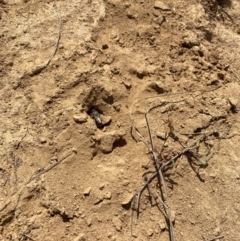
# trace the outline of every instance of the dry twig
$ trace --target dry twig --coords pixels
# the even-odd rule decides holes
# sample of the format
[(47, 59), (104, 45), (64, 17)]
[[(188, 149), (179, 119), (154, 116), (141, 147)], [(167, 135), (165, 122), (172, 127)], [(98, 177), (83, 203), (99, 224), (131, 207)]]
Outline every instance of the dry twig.
[(12, 201), (8, 201), (7, 203), (3, 205), (4, 206), (0, 208), (0, 212), (2, 212), (11, 202)]
[[(156, 169), (158, 180), (158, 181), (160, 185), (160, 190), (162, 194), (162, 198), (164, 203), (165, 203), (164, 207), (168, 218), (169, 229), (170, 239), (172, 241), (174, 241), (174, 233), (172, 220), (171, 216), (171, 212), (170, 205), (169, 205), (167, 192), (163, 176), (161, 166), (160, 168), (158, 162), (157, 164), (157, 159), (156, 155), (154, 151), (153, 141), (150, 127), (148, 117), (148, 110), (145, 115), (145, 117), (147, 124), (149, 135), (150, 140), (151, 148), (152, 153), (154, 162)], [(170, 208), (165, 208), (166, 206)]]
[(215, 241), (215, 240), (224, 238), (224, 236), (219, 236), (214, 238), (213, 238), (209, 240), (206, 241)]
[(56, 0), (54, 0), (54, 5), (55, 9), (59, 22), (59, 30), (57, 40), (55, 46), (55, 47), (52, 54), (49, 59), (45, 65), (45, 69), (48, 66), (52, 59), (55, 55), (57, 51), (59, 44), (61, 36), (62, 30), (62, 23), (61, 16), (56, 4)]
[(22, 233), (22, 237), (23, 236), (29, 239), (34, 241), (34, 239), (25, 233)]
[[(70, 156), (72, 155), (72, 152), (69, 152), (57, 162), (51, 165), (45, 169), (38, 173), (32, 176), (24, 185), (21, 189), (13, 193), (12, 192), (12, 196), (17, 195), (17, 198), (15, 206), (14, 210), (15, 209), (16, 209), (20, 200), (21, 196), (26, 185), (30, 183), (34, 180), (38, 178), (44, 174), (51, 170), (55, 167), (57, 166)], [(4, 210), (11, 202), (10, 200), (9, 202), (4, 205), (0, 210), (0, 212)]]
[(51, 55), (45, 64), (41, 66), (37, 66), (29, 75), (31, 76), (39, 74), (49, 65), (56, 53), (58, 48), (61, 36), (62, 30), (62, 21), (61, 16), (56, 4), (56, 1), (54, 0), (54, 6), (59, 22), (59, 28), (57, 40), (55, 44), (54, 49)]
[(133, 134), (133, 131), (135, 131), (140, 138), (139, 142), (140, 141), (142, 141), (147, 147), (149, 150), (149, 147), (147, 143), (144, 139), (144, 138), (134, 125), (133, 122), (132, 118), (132, 114), (130, 111), (129, 115), (131, 126), (131, 135), (133, 139), (137, 142), (139, 141), (137, 140), (136, 139)]
[(45, 169), (34, 175), (33, 175), (25, 185), (29, 184), (31, 182), (35, 179), (38, 178), (45, 173), (49, 171), (58, 165), (63, 161), (68, 158), (68, 157), (72, 155), (72, 152), (67, 153), (63, 158), (62, 158), (57, 162), (51, 165)]
[[(168, 124), (169, 130), (168, 135), (166, 135), (165, 144), (167, 137), (171, 137), (180, 144), (182, 150), (177, 154), (173, 154), (168, 158), (163, 157), (161, 154), (163, 150), (164, 144), (160, 154), (158, 155), (155, 151), (150, 125), (148, 114), (156, 108), (160, 107), (168, 103), (176, 103), (181, 102), (187, 100), (186, 95), (191, 95), (195, 92), (194, 96), (196, 97), (206, 92), (211, 92), (221, 87), (217, 87), (207, 90), (203, 90), (193, 91), (178, 93), (169, 94), (158, 96), (150, 97), (145, 99), (145, 106), (146, 110), (145, 115), (150, 142), (150, 148), (153, 158), (154, 165), (156, 170), (153, 175), (149, 178), (145, 179), (145, 183), (136, 195), (136, 204), (135, 209), (137, 212), (137, 222), (139, 215), (140, 199), (143, 192), (145, 188), (149, 189), (149, 185), (157, 176), (161, 195), (157, 195), (164, 208), (167, 221), (168, 222), (169, 230), (170, 241), (174, 241), (174, 232), (171, 214), (171, 211), (168, 198), (166, 186), (164, 180), (163, 175), (174, 163), (178, 158), (184, 154), (189, 155), (198, 163), (194, 163), (203, 168), (207, 167), (207, 161), (202, 161), (201, 158), (203, 156), (207, 156), (210, 152), (209, 144), (205, 143), (206, 134), (213, 134), (214, 131), (199, 133), (185, 133), (185, 135), (201, 135), (193, 141), (190, 145), (184, 145), (179, 138), (178, 134), (184, 134), (182, 133), (175, 132), (174, 128), (170, 119), (168, 119), (166, 123)], [(175, 101), (170, 100), (170, 102), (164, 99), (160, 104), (158, 103), (147, 108), (146, 100), (152, 98), (167, 96), (175, 96), (184, 94), (184, 98), (181, 98)], [(201, 142), (204, 142), (207, 149), (207, 152), (201, 155), (198, 150)], [(131, 127), (131, 131), (135, 130), (138, 135), (142, 138), (142, 135), (134, 128), (132, 119), (130, 114)], [(149, 190), (150, 196), (151, 194)]]

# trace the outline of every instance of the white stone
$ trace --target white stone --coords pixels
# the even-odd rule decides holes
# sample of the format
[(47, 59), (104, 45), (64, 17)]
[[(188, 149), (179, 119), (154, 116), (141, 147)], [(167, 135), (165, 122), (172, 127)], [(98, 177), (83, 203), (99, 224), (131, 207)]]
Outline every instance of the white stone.
[(89, 195), (91, 191), (91, 187), (87, 187), (84, 191), (83, 194), (85, 195)]
[(167, 4), (161, 1), (155, 1), (154, 8), (160, 9), (163, 10), (171, 10), (170, 6)]
[(77, 123), (82, 123), (86, 122), (88, 117), (87, 118), (87, 114), (81, 113), (83, 114), (78, 114), (73, 116), (74, 121)]

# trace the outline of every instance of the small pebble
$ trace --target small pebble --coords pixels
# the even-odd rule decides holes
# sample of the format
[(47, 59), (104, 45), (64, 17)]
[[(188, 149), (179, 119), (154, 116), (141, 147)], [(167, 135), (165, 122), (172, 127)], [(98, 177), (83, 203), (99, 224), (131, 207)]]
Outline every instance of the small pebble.
[(97, 194), (96, 195), (96, 200), (94, 201), (94, 205), (95, 205), (101, 202), (102, 200), (103, 202), (104, 197), (103, 193), (99, 193)]
[(102, 114), (101, 118), (102, 122), (102, 125), (106, 125), (110, 123), (112, 119), (112, 117), (110, 116), (103, 116)]
[(77, 154), (77, 149), (74, 147), (72, 147), (72, 151), (76, 154)]
[(88, 226), (90, 227), (92, 224), (92, 219), (90, 218), (89, 217), (86, 221)]
[(236, 112), (237, 112), (237, 105), (239, 101), (237, 98), (231, 97), (228, 99), (233, 111)]
[(156, 135), (157, 135), (157, 137), (163, 140), (166, 140), (166, 133), (162, 132), (160, 132), (158, 131)]
[(123, 206), (129, 205), (131, 202), (134, 196), (133, 194), (127, 194), (124, 198), (121, 204)]
[(86, 241), (87, 240), (84, 234), (80, 233), (82, 234), (80, 234), (73, 240), (76, 241)]
[(154, 230), (153, 229), (149, 229), (147, 232), (147, 233), (149, 237), (153, 236)]
[(108, 192), (105, 192), (103, 198), (106, 199), (111, 199), (112, 195), (110, 191), (106, 191)]
[(41, 144), (43, 144), (47, 142), (46, 138), (42, 137), (39, 138)]
[(88, 117), (87, 114), (83, 113), (82, 114), (78, 114), (73, 116), (73, 118), (76, 123), (82, 123), (86, 122)]
[(185, 37), (183, 39), (183, 46), (189, 48), (191, 48), (195, 46), (199, 46), (200, 44), (200, 42), (197, 35), (194, 33), (190, 31), (188, 31), (185, 33)]
[(125, 161), (125, 160), (120, 158), (119, 160), (118, 158), (117, 165), (118, 166), (124, 166), (126, 162)]
[(162, 231), (166, 229), (167, 225), (166, 227), (166, 222), (164, 220), (160, 220), (159, 222), (159, 226)]
[(87, 196), (89, 195), (91, 191), (91, 187), (89, 187), (85, 189), (83, 193), (86, 197)]
[(155, 1), (154, 6), (154, 8), (164, 10), (171, 10), (170, 6), (167, 4), (161, 1)]
[(105, 185), (103, 182), (101, 185), (100, 183), (99, 189), (102, 190), (104, 189)]
[(122, 223), (120, 219), (117, 217), (113, 217), (112, 221), (113, 223), (113, 225), (117, 231), (121, 231), (122, 227)]
[(53, 156), (52, 158), (51, 156), (51, 161), (57, 161), (58, 160), (57, 156)]

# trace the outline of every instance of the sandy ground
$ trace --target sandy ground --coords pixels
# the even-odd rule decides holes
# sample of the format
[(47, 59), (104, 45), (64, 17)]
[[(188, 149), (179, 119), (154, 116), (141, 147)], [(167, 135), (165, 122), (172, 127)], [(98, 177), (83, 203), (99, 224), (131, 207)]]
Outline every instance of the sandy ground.
[[(74, 0), (70, 1), (14, 0), (0, 0), (0, 52), (0, 101), (1, 105), (0, 116), (0, 240), (18, 241), (27, 240), (43, 241), (132, 240), (170, 240), (168, 220), (162, 203), (159, 183), (156, 177), (142, 193), (138, 215), (136, 195), (156, 170), (154, 164), (146, 117), (147, 113), (157, 165), (162, 167), (166, 191), (162, 198), (168, 197), (174, 230), (175, 241), (240, 241), (240, 214), (239, 113), (240, 73), (239, 69), (240, 51), (240, 2), (236, 0), (188, 0), (163, 1), (145, 0), (132, 1), (122, 0)], [(175, 155), (174, 163), (168, 163)]]

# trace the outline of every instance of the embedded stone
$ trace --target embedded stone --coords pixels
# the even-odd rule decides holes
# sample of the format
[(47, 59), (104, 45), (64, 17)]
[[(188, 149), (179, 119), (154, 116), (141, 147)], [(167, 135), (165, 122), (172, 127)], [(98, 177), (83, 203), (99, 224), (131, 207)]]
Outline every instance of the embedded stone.
[(154, 8), (163, 10), (167, 11), (165, 10), (171, 10), (170, 6), (167, 4), (161, 1), (155, 1)]
[(87, 196), (89, 195), (91, 191), (91, 187), (87, 187), (84, 191), (83, 193), (86, 197)]
[(73, 116), (74, 121), (77, 123), (82, 123), (86, 122), (88, 117), (87, 118), (87, 114), (81, 113), (83, 114), (77, 114)]

